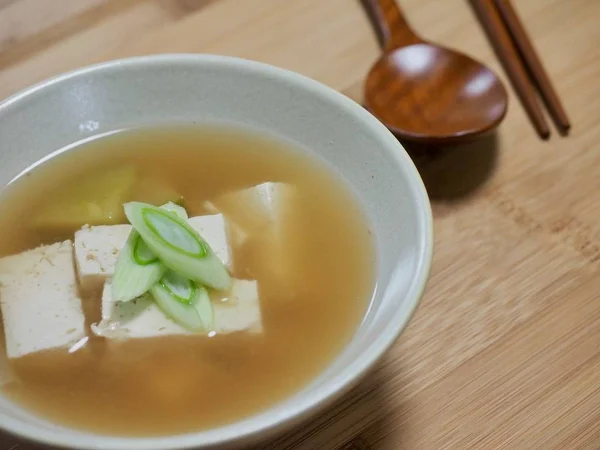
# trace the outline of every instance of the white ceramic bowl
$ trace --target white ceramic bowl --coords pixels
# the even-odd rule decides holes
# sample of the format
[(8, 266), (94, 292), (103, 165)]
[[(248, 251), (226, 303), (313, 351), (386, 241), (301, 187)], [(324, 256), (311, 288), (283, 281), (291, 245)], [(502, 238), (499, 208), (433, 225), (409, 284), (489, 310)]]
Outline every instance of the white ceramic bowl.
[(268, 437), (303, 420), (345, 392), (367, 372), (393, 343), (407, 324), (423, 293), (432, 257), (432, 219), (429, 201), (418, 173), (404, 149), (384, 126), (359, 105), (335, 91), (301, 75), (252, 61), (211, 55), (161, 55), (115, 61), (83, 69), (57, 77), (21, 92), (0, 104), (0, 186), (4, 186), (22, 170), (58, 149), (91, 136), (113, 130), (171, 122), (225, 122), (239, 124), (282, 137), (319, 156), (330, 164), (351, 186), (362, 202), (373, 227), (377, 252), (377, 288), (372, 305), (352, 341), (321, 375), (301, 391), (269, 409), (240, 422), (207, 431), (159, 438), (125, 438), (96, 435), (62, 427), (35, 416), (0, 395), (0, 427), (12, 433), (49, 444), (80, 449), (137, 449), (224, 448)]

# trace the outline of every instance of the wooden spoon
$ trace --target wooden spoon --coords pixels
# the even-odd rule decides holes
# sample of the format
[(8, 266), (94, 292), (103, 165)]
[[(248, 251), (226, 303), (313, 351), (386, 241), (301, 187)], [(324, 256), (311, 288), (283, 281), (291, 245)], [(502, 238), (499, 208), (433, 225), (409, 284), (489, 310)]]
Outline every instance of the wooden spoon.
[(463, 54), (425, 41), (410, 28), (394, 0), (362, 0), (380, 38), (383, 54), (370, 70), (365, 85), (365, 106), (401, 139), (429, 143), (443, 143), (469, 140), (493, 130), (505, 116), (508, 100), (505, 88), (496, 75), (482, 64)]

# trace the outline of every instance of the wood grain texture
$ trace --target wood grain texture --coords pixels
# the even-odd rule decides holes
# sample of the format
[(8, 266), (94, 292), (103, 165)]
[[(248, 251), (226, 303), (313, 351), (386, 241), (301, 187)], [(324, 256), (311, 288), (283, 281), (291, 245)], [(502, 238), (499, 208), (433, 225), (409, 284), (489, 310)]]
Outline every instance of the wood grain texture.
[(377, 34), (382, 44), (383, 53), (370, 70), (366, 78), (363, 98), (364, 106), (389, 128), (398, 138), (415, 142), (437, 145), (472, 141), (493, 131), (506, 115), (508, 100), (506, 90), (496, 75), (488, 68), (466, 55), (433, 42), (424, 41), (413, 32), (395, 0), (363, 0), (366, 12), (372, 20)]
[(386, 52), (401, 47), (422, 43), (423, 41), (410, 27), (410, 25), (405, 18), (399, 4), (394, 0), (363, 0), (362, 2), (367, 13), (372, 19), (376, 28), (376, 32), (380, 35), (382, 47)]
[(500, 13), (492, 0), (470, 0), (475, 10), (495, 49), (498, 57), (502, 62), (511, 82), (528, 114), (533, 125), (542, 139), (549, 139), (550, 131), (546, 118), (538, 101), (537, 93), (533, 83), (528, 74), (527, 69), (520, 57), (518, 50), (515, 46)]
[[(337, 404), (302, 427), (261, 447), (280, 450), (514, 449), (600, 449), (600, 276), (600, 150), (600, 27), (600, 2), (593, 0), (522, 0), (513, 2), (570, 115), (573, 131), (569, 137), (540, 142), (511, 89), (509, 112), (497, 134), (477, 143), (435, 150), (407, 145), (426, 183), (433, 203), (436, 233), (434, 264), (428, 290), (410, 326), (373, 373)], [(35, 11), (23, 10), (0, 28), (0, 98), (60, 71), (115, 57), (165, 52), (205, 52), (244, 56), (304, 73), (362, 102), (363, 77), (379, 54), (378, 43), (358, 0), (215, 0), (211, 2), (95, 0), (52, 2), (52, 20), (35, 19)], [(504, 73), (466, 1), (459, 0), (401, 0), (401, 4), (418, 35), (460, 50), (488, 65), (505, 80)], [(0, 0), (0, 22), (9, 8), (37, 7), (46, 0)], [(37, 448), (5, 435), (0, 440), (0, 450)]]
[(539, 91), (540, 96), (546, 105), (548, 112), (553, 119), (560, 132), (567, 135), (570, 126), (569, 120), (558, 96), (528, 35), (514, 8), (509, 0), (493, 0), (503, 20), (522, 59)]

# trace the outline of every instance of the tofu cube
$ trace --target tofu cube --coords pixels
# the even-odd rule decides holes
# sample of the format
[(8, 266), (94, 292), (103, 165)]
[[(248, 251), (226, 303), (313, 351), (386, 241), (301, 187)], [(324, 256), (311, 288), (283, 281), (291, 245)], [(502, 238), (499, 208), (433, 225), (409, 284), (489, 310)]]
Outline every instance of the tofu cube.
[(247, 331), (253, 333), (262, 333), (263, 329), (259, 295), (257, 282), (253, 280), (245, 280), (235, 279), (233, 286), (228, 295), (217, 300), (213, 300), (214, 310), (215, 331), (222, 334), (231, 333), (239, 331)]
[[(100, 289), (108, 278), (113, 276), (119, 252), (123, 248), (132, 229), (131, 225), (114, 225), (112, 226), (85, 226), (75, 234), (75, 253), (77, 272), (82, 288), (86, 290), (93, 289)], [(213, 215), (199, 216), (189, 219), (190, 225), (206, 240), (217, 256), (226, 266), (230, 267), (231, 257), (227, 237), (225, 218), (221, 214)]]
[(297, 274), (297, 262), (301, 251), (302, 217), (297, 207), (299, 196), (296, 186), (286, 183), (268, 182), (253, 187), (223, 194), (209, 203), (210, 207), (224, 215), (231, 224), (241, 230), (256, 246), (256, 266), (253, 271), (253, 277), (268, 277), (272, 283), (278, 283), (281, 288), (291, 289)]
[(287, 183), (267, 182), (256, 186), (223, 194), (216, 198), (211, 203), (217, 211), (223, 214), (246, 233), (251, 234), (261, 231), (268, 227), (272, 227), (276, 230), (280, 230), (296, 194), (297, 190), (295, 186)]
[[(193, 334), (170, 319), (161, 311), (148, 294), (130, 302), (115, 302), (112, 298), (110, 280), (104, 286), (102, 301), (102, 321), (98, 324), (92, 325), (92, 330), (96, 335), (111, 339), (128, 339), (149, 338), (172, 335), (186, 335)], [(235, 279), (231, 290), (226, 297), (213, 301), (215, 317), (214, 332), (221, 334), (245, 331), (252, 333), (259, 333), (263, 330), (257, 282), (253, 281)]]
[[(226, 232), (228, 243), (229, 243), (230, 253), (232, 253), (231, 249), (238, 248), (243, 246), (248, 238), (248, 234), (241, 228), (230, 220), (224, 218), (226, 227)], [(210, 212), (211, 215), (221, 215), (218, 208), (211, 202), (207, 201), (203, 203), (206, 211)]]
[(70, 347), (85, 338), (85, 319), (80, 298), (78, 294), (73, 257), (72, 242), (68, 240), (63, 242), (41, 247), (19, 254), (0, 259), (0, 303), (3, 319), (7, 354), (9, 358), (18, 358), (25, 355), (43, 350)]
[(74, 248), (78, 278), (83, 290), (97, 289), (102, 286), (107, 278), (112, 277), (120, 249), (124, 246), (129, 235), (132, 229), (131, 225), (91, 226), (86, 225), (75, 233)]
[(212, 249), (215, 254), (227, 268), (231, 268), (231, 254), (228, 240), (227, 225), (224, 216), (219, 213), (214, 215), (197, 216), (189, 219), (189, 223), (206, 241)]

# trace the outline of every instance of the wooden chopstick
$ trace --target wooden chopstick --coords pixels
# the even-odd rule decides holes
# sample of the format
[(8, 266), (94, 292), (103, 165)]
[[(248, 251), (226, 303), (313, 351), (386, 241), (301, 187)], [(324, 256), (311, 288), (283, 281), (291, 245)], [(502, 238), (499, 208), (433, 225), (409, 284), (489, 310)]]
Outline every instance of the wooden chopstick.
[(547, 139), (550, 135), (550, 129), (537, 99), (535, 89), (520, 59), (519, 55), (512, 42), (512, 38), (505, 27), (501, 17), (492, 0), (470, 0), (472, 5), (496, 53), (506, 72), (530, 119), (540, 137)]
[(570, 128), (569, 120), (557, 94), (519, 18), (510, 1), (511, 0), (494, 0), (497, 8), (525, 65), (529, 71), (549, 112), (560, 132), (566, 134)]

